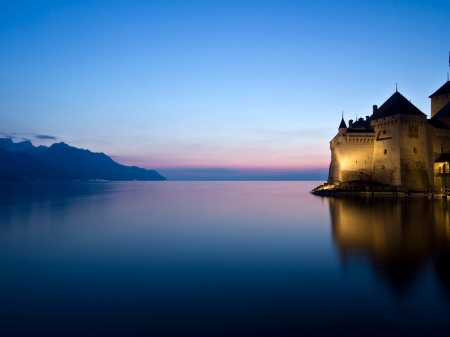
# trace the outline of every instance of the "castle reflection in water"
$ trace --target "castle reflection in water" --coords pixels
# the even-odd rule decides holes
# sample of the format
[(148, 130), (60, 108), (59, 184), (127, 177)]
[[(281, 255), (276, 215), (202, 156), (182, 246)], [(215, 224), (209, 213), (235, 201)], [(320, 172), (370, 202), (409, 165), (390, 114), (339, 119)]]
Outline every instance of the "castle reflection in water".
[(419, 279), (421, 273), (432, 271), (446, 296), (450, 301), (450, 222), (449, 205), (447, 200), (440, 200), (373, 198), (347, 198), (329, 198), (333, 239), (344, 265), (361, 258), (369, 261), (378, 275), (389, 283), (393, 290), (401, 294), (410, 290), (415, 282)]

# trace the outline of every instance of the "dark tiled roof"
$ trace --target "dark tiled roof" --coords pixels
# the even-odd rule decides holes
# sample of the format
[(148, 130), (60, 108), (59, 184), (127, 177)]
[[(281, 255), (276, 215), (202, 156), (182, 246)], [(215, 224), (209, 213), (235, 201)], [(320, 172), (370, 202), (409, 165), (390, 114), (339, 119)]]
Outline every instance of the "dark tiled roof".
[(445, 129), (450, 129), (446, 124), (439, 120), (435, 119), (430, 119), (426, 121), (431, 125), (436, 128)]
[(426, 115), (416, 107), (402, 95), (398, 92), (396, 92), (382, 105), (381, 105), (371, 117), (370, 116), (371, 120), (392, 116), (399, 114), (412, 115), (419, 115), (424, 116)]
[(374, 131), (370, 124), (370, 119), (364, 120), (363, 118), (359, 118), (359, 120), (352, 123), (352, 126), (347, 129), (347, 133), (370, 133), (374, 132)]
[(435, 92), (431, 95), (430, 94), (429, 98), (440, 95), (450, 93), (450, 81), (448, 81)]
[(347, 128), (347, 126), (343, 118), (342, 118), (341, 122), (339, 126), (339, 128)]
[(444, 153), (442, 154), (441, 154), (435, 162), (450, 162), (450, 153)]
[(449, 102), (440, 110), (432, 117), (433, 120), (446, 117), (450, 117), (450, 102)]

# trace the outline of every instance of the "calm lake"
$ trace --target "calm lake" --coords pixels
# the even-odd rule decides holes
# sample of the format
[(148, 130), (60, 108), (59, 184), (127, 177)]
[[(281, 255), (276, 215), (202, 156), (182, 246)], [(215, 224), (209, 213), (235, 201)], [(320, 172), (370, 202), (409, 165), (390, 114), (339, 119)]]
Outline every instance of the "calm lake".
[(0, 336), (242, 336), (355, 335), (449, 336), (450, 330), (450, 201), (383, 197), (367, 198), (324, 198), (308, 194), (317, 182), (66, 182), (2, 182), (0, 186)]

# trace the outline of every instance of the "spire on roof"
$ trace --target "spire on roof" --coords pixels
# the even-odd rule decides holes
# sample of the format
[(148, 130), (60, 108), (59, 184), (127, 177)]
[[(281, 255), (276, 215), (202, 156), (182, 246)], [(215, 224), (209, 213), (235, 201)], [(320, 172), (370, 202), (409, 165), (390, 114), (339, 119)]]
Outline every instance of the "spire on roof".
[(341, 122), (339, 126), (339, 130), (341, 128), (347, 128), (347, 126), (344, 120), (343, 114), (343, 110), (342, 113), (342, 117)]

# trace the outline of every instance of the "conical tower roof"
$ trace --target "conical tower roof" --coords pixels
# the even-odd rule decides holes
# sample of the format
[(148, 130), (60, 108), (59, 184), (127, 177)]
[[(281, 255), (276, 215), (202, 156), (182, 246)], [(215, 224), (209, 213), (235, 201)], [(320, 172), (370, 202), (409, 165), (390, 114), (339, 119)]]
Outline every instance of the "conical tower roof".
[(343, 117), (340, 123), (339, 128), (339, 129), (342, 128), (347, 128), (347, 126), (344, 120), (344, 119)]
[(450, 93), (450, 81), (446, 80), (448, 81), (443, 85), (435, 92), (431, 95), (430, 94), (429, 98), (440, 95), (445, 94), (446, 94)]
[(381, 118), (392, 116), (399, 114), (410, 115), (419, 115), (424, 116), (426, 115), (422, 112), (402, 95), (398, 92), (395, 92), (387, 101), (376, 110), (370, 118), (371, 120), (375, 120)]

